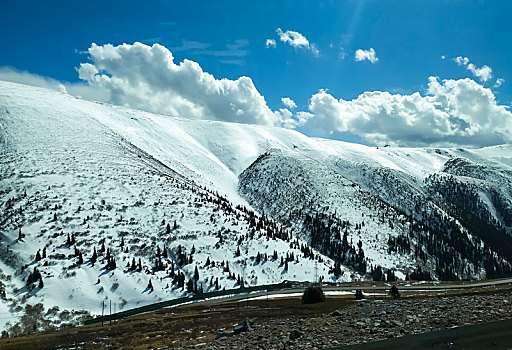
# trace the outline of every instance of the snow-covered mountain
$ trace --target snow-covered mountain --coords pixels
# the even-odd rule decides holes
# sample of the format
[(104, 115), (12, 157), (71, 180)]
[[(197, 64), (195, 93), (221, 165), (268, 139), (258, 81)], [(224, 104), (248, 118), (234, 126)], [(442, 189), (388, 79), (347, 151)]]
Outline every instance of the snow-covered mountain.
[(273, 283), (285, 280), (312, 281), (317, 275), (328, 281), (390, 277), (479, 278), (508, 272), (512, 255), (512, 146), (506, 145), (473, 150), (380, 148), (307, 137), (288, 129), (170, 117), (86, 101), (53, 91), (0, 81), (0, 329), (9, 321), (11, 326), (26, 315), (15, 332), (60, 325), (82, 316), (82, 312), (100, 314), (102, 301), (112, 301), (117, 311), (187, 294), (187, 286), (208, 291), (239, 286), (240, 280), (249, 285)]

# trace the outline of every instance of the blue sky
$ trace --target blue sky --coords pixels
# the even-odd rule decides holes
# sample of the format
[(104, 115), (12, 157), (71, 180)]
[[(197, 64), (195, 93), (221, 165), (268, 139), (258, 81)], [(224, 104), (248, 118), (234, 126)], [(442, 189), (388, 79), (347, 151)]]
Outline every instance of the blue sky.
[[(497, 106), (510, 106), (512, 102), (512, 65), (512, 33), (509, 16), (512, 11), (512, 1), (439, 0), (360, 0), (338, 1), (157, 1), (150, 2), (130, 1), (98, 1), (78, 2), (69, 1), (27, 2), (3, 0), (0, 13), (0, 65), (65, 82), (76, 83), (80, 81), (76, 68), (89, 60), (87, 50), (93, 42), (99, 45), (141, 42), (148, 45), (159, 43), (171, 51), (176, 64), (186, 59), (197, 62), (204, 72), (211, 73), (216, 79), (227, 78), (233, 81), (242, 76), (249, 76), (271, 111), (283, 108), (281, 97), (290, 97), (298, 105), (292, 112), (302, 111), (313, 114), (312, 97), (323, 88), (328, 96), (349, 101), (368, 91), (385, 91), (405, 97), (417, 92), (423, 96), (428, 93), (429, 77), (457, 80), (467, 78), (492, 91)], [(295, 128), (310, 134), (378, 144), (379, 140), (353, 130), (337, 121), (334, 130), (326, 131), (309, 122)], [(278, 30), (299, 32), (309, 43), (309, 47), (294, 47), (280, 38)], [(355, 50), (369, 50), (373, 48), (379, 61), (355, 60)], [(486, 65), (492, 70), (492, 77), (484, 81), (467, 68), (470, 63), (476, 70)], [(454, 140), (435, 137), (425, 143), (450, 144)], [(454, 58), (467, 58), (467, 64), (456, 64)], [(265, 45), (267, 39), (275, 39), (275, 47)], [(500, 137), (494, 143), (508, 142), (508, 137)], [(474, 138), (467, 145), (481, 145)], [(344, 113), (350, 107), (337, 105)], [(407, 144), (401, 137), (397, 144)], [(496, 79), (503, 79), (500, 87)], [(459, 114), (450, 118), (462, 118)]]

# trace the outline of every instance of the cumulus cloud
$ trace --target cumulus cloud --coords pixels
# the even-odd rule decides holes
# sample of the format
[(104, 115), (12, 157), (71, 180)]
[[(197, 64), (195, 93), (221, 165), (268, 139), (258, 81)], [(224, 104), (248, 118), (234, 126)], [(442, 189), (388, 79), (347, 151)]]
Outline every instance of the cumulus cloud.
[[(282, 97), (283, 108), (275, 111), (270, 110), (263, 97), (257, 90), (250, 78), (242, 77), (236, 80), (218, 79), (201, 69), (198, 63), (188, 60), (176, 64), (171, 52), (161, 45), (155, 44), (151, 46), (136, 43), (132, 45), (92, 45), (88, 51), (90, 62), (81, 64), (77, 70), (82, 83), (67, 83), (8, 68), (0, 68), (0, 79), (48, 88), (92, 100), (103, 101), (158, 113), (200, 119), (207, 119), (280, 126), (297, 129), (311, 135), (328, 137), (334, 133), (350, 133), (358, 136), (370, 143), (378, 145), (389, 144), (407, 146), (484, 146), (512, 142), (512, 114), (507, 107), (498, 104), (492, 91), (471, 79), (445, 80), (430, 76), (426, 94), (416, 93), (405, 95), (379, 91), (365, 92), (353, 100), (337, 99), (324, 89), (311, 96), (307, 110), (292, 112), (298, 106), (290, 97)], [(469, 66), (469, 59), (460, 56), (461, 65)], [(496, 80), (495, 87), (503, 83), (502, 78)]]
[(265, 42), (266, 48), (270, 48), (270, 47), (274, 48), (276, 47), (276, 43), (275, 39), (266, 39), (266, 44)]
[(482, 82), (486, 82), (492, 78), (492, 68), (486, 65), (484, 65), (480, 68), (476, 67), (473, 63), (470, 63), (469, 59), (466, 57), (459, 56), (453, 59), (459, 66), (463, 66), (469, 71), (476, 77), (480, 79)]
[(284, 106), (288, 108), (293, 109), (297, 107), (296, 103), (290, 98), (288, 97), (283, 97), (285, 98), (281, 98), (281, 100)]
[(355, 61), (362, 61), (367, 60), (371, 62), (372, 64), (378, 62), (379, 60), (374, 49), (370, 48), (369, 50), (365, 50), (361, 49), (356, 50), (354, 56)]
[(276, 31), (281, 41), (295, 48), (301, 49), (305, 49), (310, 50), (317, 57), (320, 53), (315, 44), (310, 43), (308, 39), (302, 34), (298, 32), (289, 30), (283, 32), (281, 28), (277, 28)]
[(439, 81), (437, 77), (429, 77), (427, 94), (423, 96), (417, 92), (410, 95), (391, 94), (387, 92), (365, 92), (355, 99), (350, 101), (335, 98), (325, 90), (321, 90), (310, 98), (309, 114), (302, 115), (302, 119), (293, 121), (297, 127), (327, 136), (335, 132), (349, 132), (360, 136), (369, 142), (378, 145), (388, 144), (408, 146), (442, 145), (484, 146), (512, 142), (512, 114), (503, 106), (498, 105), (491, 90), (470, 79), (450, 80)]
[(177, 65), (171, 52), (159, 44), (149, 46), (139, 43), (125, 44), (117, 46), (92, 44), (88, 51), (90, 56), (91, 63), (82, 63), (78, 69), (79, 77), (91, 86), (108, 92), (109, 102), (157, 113), (200, 119), (218, 120), (269, 125), (273, 125), (277, 122), (274, 114), (268, 107), (264, 98), (258, 91), (249, 77), (241, 77), (236, 80), (218, 79), (203, 70), (198, 63), (186, 59)]

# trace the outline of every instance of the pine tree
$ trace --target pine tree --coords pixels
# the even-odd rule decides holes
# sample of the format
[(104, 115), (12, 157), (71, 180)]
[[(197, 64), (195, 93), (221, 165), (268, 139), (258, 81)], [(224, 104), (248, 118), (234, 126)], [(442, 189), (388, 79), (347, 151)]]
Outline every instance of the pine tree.
[(211, 263), (210, 259), (208, 256), (205, 264), (205, 266), (209, 266)]
[(194, 284), (192, 280), (193, 279), (189, 279), (189, 281), (187, 283), (187, 292), (192, 293), (194, 290)]
[(140, 272), (142, 271), (142, 267), (141, 260), (140, 257), (138, 261), (137, 271)]
[(91, 258), (90, 257), (91, 264), (93, 267), (94, 265), (97, 260), (97, 254), (95, 246), (93, 249), (93, 254)]
[(174, 222), (173, 229), (176, 230), (178, 228), (176, 220), (174, 220)]
[(194, 276), (194, 280), (197, 282), (199, 279), (199, 274), (197, 266), (195, 267)]
[(79, 265), (83, 264), (83, 256), (81, 252), (79, 252), (78, 257), (78, 259), (77, 264)]
[(166, 232), (164, 232), (168, 235), (170, 234), (171, 230), (170, 224), (168, 222), (166, 226)]
[(120, 247), (124, 247), (124, 243), (125, 245), (124, 241), (124, 237), (122, 237), (120, 245)]
[(239, 257), (241, 255), (240, 248), (241, 247), (237, 247), (237, 249), (235, 253), (235, 256)]
[(36, 254), (35, 259), (36, 261), (40, 261), (41, 260), (41, 256), (40, 251), (39, 249)]
[(151, 279), (150, 279), (148, 284), (147, 287), (148, 290), (154, 291), (154, 290)]
[(288, 271), (288, 260), (285, 260), (285, 265), (284, 270), (287, 271)]
[(46, 247), (43, 248), (42, 258), (45, 259), (47, 256), (46, 251)]
[(41, 289), (45, 286), (44, 285), (42, 277), (40, 277), (39, 281), (38, 288)]
[(23, 237), (23, 235), (21, 231), (21, 228), (19, 228), (18, 237), (18, 241), (22, 241)]

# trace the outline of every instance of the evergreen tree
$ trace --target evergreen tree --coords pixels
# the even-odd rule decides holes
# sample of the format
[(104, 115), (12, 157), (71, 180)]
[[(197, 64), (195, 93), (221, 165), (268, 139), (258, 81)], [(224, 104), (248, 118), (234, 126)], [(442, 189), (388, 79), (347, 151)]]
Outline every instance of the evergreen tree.
[(40, 261), (41, 260), (41, 256), (40, 251), (39, 249), (36, 254), (35, 259), (36, 261)]
[(192, 280), (193, 279), (189, 279), (189, 281), (187, 283), (187, 292), (192, 293), (194, 290), (194, 284)]
[(46, 247), (43, 248), (42, 259), (43, 259), (47, 257), (46, 248)]
[(148, 283), (147, 288), (149, 290), (154, 291), (154, 290), (151, 279), (150, 279)]
[(199, 274), (197, 266), (195, 267), (194, 276), (194, 280), (197, 282), (199, 279)]
[(44, 285), (42, 277), (40, 277), (39, 281), (38, 288), (41, 289), (45, 286)]
[(94, 266), (94, 265), (97, 260), (97, 253), (95, 247), (93, 249), (93, 254), (90, 259), (92, 266)]
[(79, 265), (83, 264), (83, 256), (81, 252), (79, 252), (78, 257), (78, 259), (77, 264)]

